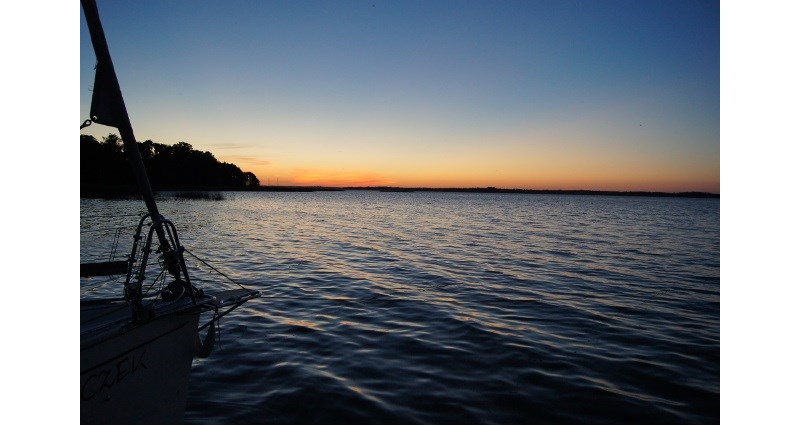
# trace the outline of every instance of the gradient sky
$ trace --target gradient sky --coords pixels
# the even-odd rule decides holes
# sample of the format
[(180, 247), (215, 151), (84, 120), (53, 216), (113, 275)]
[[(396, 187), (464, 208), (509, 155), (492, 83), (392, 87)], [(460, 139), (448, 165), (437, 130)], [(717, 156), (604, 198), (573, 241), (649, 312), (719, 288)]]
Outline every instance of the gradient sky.
[[(98, 1), (98, 7), (137, 139), (172, 144), (183, 141), (256, 174), (263, 184), (359, 186), (496, 187), (516, 188), (687, 191), (720, 192), (720, 11), (718, 2), (693, 1), (307, 1)], [(87, 119), (96, 60), (81, 11), (80, 120)], [(81, 131), (99, 139), (116, 130), (96, 124)]]

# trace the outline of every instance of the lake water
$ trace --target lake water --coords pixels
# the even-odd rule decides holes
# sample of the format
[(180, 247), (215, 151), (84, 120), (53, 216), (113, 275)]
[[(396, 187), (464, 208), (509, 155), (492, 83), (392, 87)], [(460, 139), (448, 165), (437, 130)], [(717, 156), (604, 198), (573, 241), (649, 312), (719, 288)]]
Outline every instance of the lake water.
[[(223, 201), (161, 199), (160, 212), (175, 223), (186, 248), (242, 284), (263, 293), (221, 320), (221, 344), (208, 359), (194, 360), (185, 419), (187, 423), (361, 423), (390, 424), (646, 423), (703, 424), (720, 422), (720, 201), (709, 199), (461, 193), (346, 191), (303, 193), (226, 193)], [(81, 199), (81, 261), (107, 259), (116, 227), (124, 227), (117, 257), (126, 256), (138, 215), (146, 210), (142, 201)], [(121, 295), (119, 286), (98, 279), (81, 281), (81, 295)], [(198, 287), (236, 288), (198, 265), (192, 277)]]

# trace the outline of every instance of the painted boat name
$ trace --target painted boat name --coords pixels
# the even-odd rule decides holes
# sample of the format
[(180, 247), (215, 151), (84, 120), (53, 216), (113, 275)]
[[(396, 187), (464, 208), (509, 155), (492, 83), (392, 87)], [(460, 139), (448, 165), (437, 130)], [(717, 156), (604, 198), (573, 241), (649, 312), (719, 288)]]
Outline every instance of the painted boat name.
[(115, 362), (110, 362), (92, 371), (84, 381), (81, 387), (81, 400), (90, 400), (105, 389), (109, 389), (122, 382), (127, 378), (132, 377), (142, 369), (147, 369), (147, 365), (143, 361), (146, 353), (146, 349), (139, 353), (135, 353), (122, 357)]

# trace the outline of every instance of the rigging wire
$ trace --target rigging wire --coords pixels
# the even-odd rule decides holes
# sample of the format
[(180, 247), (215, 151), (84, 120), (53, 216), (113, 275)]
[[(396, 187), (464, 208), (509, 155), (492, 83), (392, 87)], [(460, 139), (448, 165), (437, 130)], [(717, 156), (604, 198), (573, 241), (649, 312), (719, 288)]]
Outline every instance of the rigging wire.
[(205, 265), (218, 273), (233, 283), (237, 285), (242, 289), (249, 291), (252, 291), (239, 283), (223, 272), (219, 270), (194, 254), (184, 247), (184, 251)]
[(164, 273), (166, 269), (163, 265), (160, 272), (153, 280), (153, 281), (146, 289), (142, 294), (142, 297), (145, 297), (157, 282), (161, 279), (163, 284), (163, 279)]

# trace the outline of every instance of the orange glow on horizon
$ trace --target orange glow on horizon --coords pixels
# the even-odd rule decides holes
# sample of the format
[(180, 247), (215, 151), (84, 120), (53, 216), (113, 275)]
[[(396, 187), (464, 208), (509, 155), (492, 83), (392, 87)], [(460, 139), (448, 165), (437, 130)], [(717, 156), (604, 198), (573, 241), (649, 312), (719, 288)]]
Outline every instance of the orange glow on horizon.
[(349, 187), (395, 186), (397, 183), (393, 180), (374, 172), (342, 171), (327, 171), (298, 169), (286, 183), (299, 186)]
[[(345, 159), (333, 159), (341, 165), (336, 168), (326, 167), (322, 161), (305, 161), (310, 165), (301, 168), (285, 166), (283, 161), (239, 157), (235, 163), (244, 171), (254, 172), (263, 186), (380, 187), (423, 188), (478, 188), (493, 187), (505, 189), (675, 192), (720, 192), (719, 166), (713, 164), (709, 167), (699, 162), (692, 164), (686, 163), (679, 167), (663, 162), (645, 162), (634, 158), (573, 155), (569, 161), (562, 155), (541, 153), (537, 156), (520, 154), (507, 159), (471, 156), (440, 158), (426, 157), (416, 161), (398, 161), (394, 158), (379, 157), (369, 160), (352, 156)], [(361, 168), (360, 163), (373, 163), (373, 168)]]
[(465, 179), (422, 180), (418, 179), (395, 180), (375, 174), (341, 173), (334, 176), (330, 176), (323, 174), (305, 173), (289, 178), (282, 178), (260, 179), (262, 185), (267, 186), (278, 184), (282, 186), (357, 187), (439, 188), (478, 188), (493, 187), (501, 189), (560, 190), (626, 191), (663, 192), (697, 192), (720, 193), (720, 181), (672, 181), (668, 180), (626, 181), (570, 179), (548, 179), (515, 181), (511, 180), (497, 181), (488, 181)]

